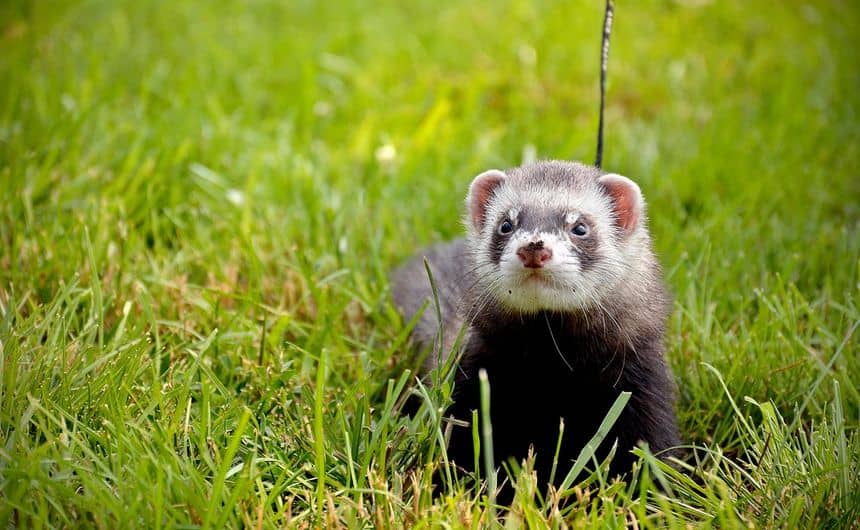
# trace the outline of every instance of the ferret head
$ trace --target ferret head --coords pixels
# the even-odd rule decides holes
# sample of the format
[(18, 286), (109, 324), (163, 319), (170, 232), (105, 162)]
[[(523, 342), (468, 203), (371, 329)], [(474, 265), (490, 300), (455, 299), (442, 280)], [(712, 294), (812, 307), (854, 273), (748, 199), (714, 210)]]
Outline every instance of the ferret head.
[(615, 174), (604, 174), (594, 167), (567, 162), (542, 162), (506, 171), (492, 170), (479, 174), (471, 184), (467, 200), (467, 226), (477, 285), (481, 294), (491, 296), (509, 310), (522, 313), (534, 313), (540, 311), (584, 311), (603, 306), (608, 296), (625, 283), (635, 282), (638, 274), (647, 274), (651, 262), (643, 199), (639, 187), (628, 178)]

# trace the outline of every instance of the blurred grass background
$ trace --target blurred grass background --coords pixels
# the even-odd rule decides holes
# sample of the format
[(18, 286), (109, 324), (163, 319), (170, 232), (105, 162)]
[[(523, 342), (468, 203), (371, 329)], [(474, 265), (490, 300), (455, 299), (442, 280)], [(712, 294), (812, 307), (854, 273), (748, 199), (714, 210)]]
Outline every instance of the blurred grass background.
[[(434, 500), (426, 472), (439, 458), (438, 392), (416, 418), (400, 418), (392, 409), (411, 362), (403, 325), (390, 305), (387, 272), (425, 244), (458, 236), (463, 198), (471, 177), (487, 167), (511, 167), (530, 157), (593, 160), (602, 2), (278, 2), (262, 0), (207, 2), (7, 1), (0, 4), (0, 347), (0, 521), (16, 526), (459, 526), (489, 525), (485, 493), (466, 482)], [(610, 60), (605, 167), (637, 180), (649, 203), (652, 233), (676, 301), (667, 345), (680, 392), (679, 412), (685, 441), (703, 449), (683, 473), (662, 468), (645, 455), (642, 475), (628, 486), (597, 477), (578, 488), (562, 509), (522, 472), (509, 525), (855, 527), (860, 510), (858, 471), (860, 408), (857, 294), (860, 283), (860, 121), (860, 11), (852, 2), (723, 2), (679, 1), (618, 2)], [(660, 477), (672, 487), (636, 496)]]

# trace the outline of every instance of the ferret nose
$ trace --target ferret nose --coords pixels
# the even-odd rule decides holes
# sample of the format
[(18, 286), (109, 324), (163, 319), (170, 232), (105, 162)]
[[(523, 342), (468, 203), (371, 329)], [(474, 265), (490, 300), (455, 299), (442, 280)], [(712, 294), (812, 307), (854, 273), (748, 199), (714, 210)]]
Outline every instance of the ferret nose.
[(517, 255), (526, 268), (542, 268), (547, 261), (549, 261), (552, 256), (552, 251), (549, 249), (544, 247), (543, 241), (538, 241), (536, 242), (531, 242), (526, 245), (524, 245), (517, 250)]

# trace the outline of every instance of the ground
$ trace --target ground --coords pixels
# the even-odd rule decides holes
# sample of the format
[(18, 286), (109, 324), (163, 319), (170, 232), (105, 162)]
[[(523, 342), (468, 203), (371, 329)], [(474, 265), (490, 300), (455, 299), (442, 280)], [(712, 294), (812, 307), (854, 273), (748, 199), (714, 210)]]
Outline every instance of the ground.
[[(604, 167), (637, 180), (648, 202), (651, 230), (675, 300), (667, 351), (679, 390), (678, 414), (690, 457), (681, 467), (666, 467), (644, 450), (638, 473), (625, 482), (611, 481), (600, 467), (584, 482), (552, 493), (529, 480), (528, 468), (514, 472), (518, 494), (510, 511), (496, 509), (480, 485), (453, 480), (434, 498), (430, 471), (442, 462), (444, 425), (437, 414), (451, 388), (414, 386), (415, 356), (405, 340), (408, 328), (391, 306), (388, 273), (424, 245), (461, 235), (462, 201), (471, 178), (485, 168), (514, 166), (529, 158), (594, 159), (601, 2), (275, 2), (266, 0), (169, 2), (9, 0), (0, 5), (0, 527), (479, 527), (497, 520), (512, 527), (856, 527), (860, 514), (860, 331), (860, 121), (859, 9), (848, 2), (720, 2), (684, 0), (618, 3), (610, 63)], [(421, 393), (424, 403), (413, 418), (396, 413), (406, 392)]]

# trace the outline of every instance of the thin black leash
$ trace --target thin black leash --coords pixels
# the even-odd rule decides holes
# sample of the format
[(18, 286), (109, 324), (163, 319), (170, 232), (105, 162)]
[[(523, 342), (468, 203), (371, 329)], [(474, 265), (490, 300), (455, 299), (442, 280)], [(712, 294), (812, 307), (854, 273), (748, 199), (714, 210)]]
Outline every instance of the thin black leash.
[(598, 169), (602, 166), (603, 151), (603, 141), (604, 115), (606, 84), (608, 61), (609, 55), (610, 37), (614, 12), (614, 0), (607, 0), (606, 3), (604, 20), (603, 25), (600, 70), (600, 98), (599, 117), (595, 165)]

